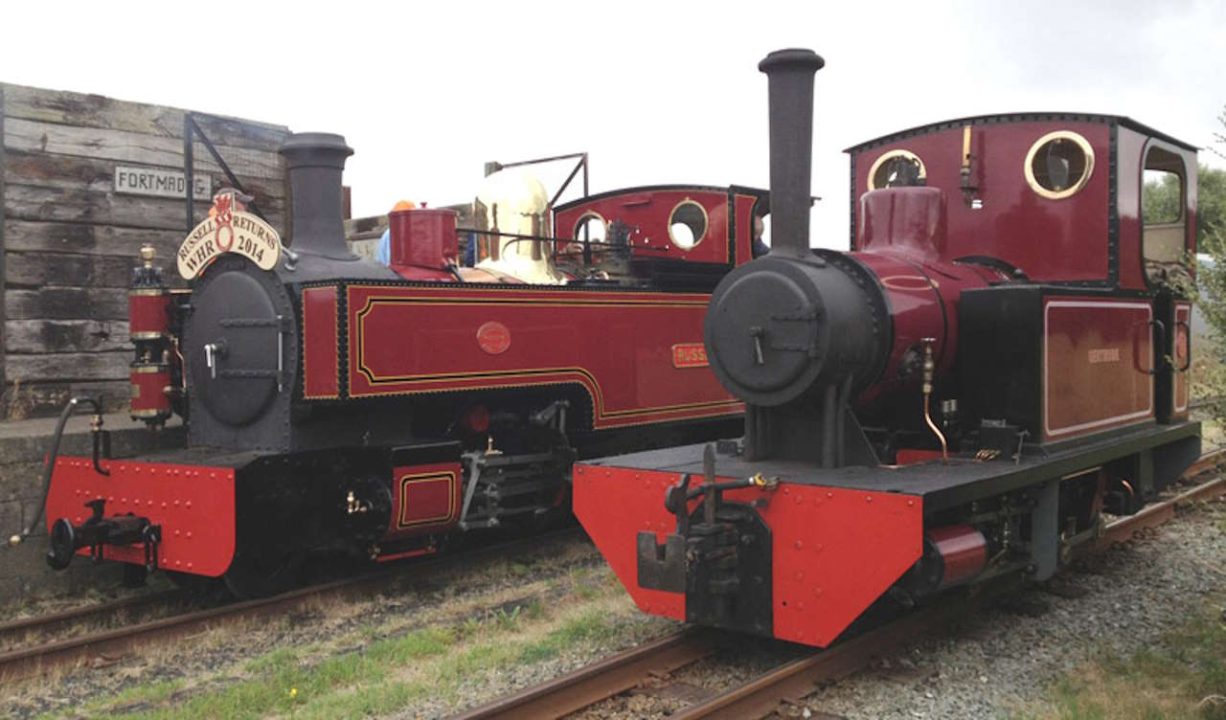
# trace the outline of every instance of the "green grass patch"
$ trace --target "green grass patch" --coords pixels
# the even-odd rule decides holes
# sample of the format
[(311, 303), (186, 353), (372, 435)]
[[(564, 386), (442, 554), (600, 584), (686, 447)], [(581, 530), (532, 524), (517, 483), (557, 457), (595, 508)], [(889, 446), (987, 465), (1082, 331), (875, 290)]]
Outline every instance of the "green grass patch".
[(1168, 633), (1156, 644), (1127, 656), (1106, 654), (1057, 682), (1051, 690), (1050, 710), (1024, 713), (1019, 717), (1067, 720), (1226, 720), (1226, 624), (1220, 607), (1210, 605), (1194, 618), (1175, 630)]
[[(297, 715), (314, 707), (332, 708), (338, 698), (351, 705), (358, 715), (374, 705), (387, 709), (404, 705), (404, 699), (413, 696), (414, 688), (385, 682), (391, 669), (422, 659), (445, 653), (455, 640), (454, 631), (441, 628), (427, 628), (400, 637), (375, 641), (359, 652), (327, 658), (315, 664), (303, 661), (303, 652), (287, 648), (279, 649), (247, 663), (242, 670), (248, 677), (216, 691), (197, 695), (174, 705), (172, 695), (184, 685), (180, 680), (139, 687), (90, 708), (86, 713), (129, 718), (152, 719), (181, 717), (204, 718), (259, 718), (272, 713)], [(355, 692), (336, 693), (349, 689), (359, 690)], [(374, 692), (360, 692), (369, 687)]]
[[(73, 711), (73, 715), (158, 719), (165, 718), (335, 718), (388, 714), (430, 701), (457, 702), (489, 673), (554, 658), (575, 647), (603, 646), (619, 635), (635, 615), (617, 587), (577, 606), (572, 600), (546, 601), (534, 599), (517, 604), (509, 603), (444, 627), (432, 627), (385, 639), (363, 627), (350, 637), (365, 642), (361, 650), (338, 655), (325, 643), (278, 649), (237, 666), (197, 688), (180, 682), (155, 685)], [(574, 578), (595, 589), (605, 587), (594, 575)]]

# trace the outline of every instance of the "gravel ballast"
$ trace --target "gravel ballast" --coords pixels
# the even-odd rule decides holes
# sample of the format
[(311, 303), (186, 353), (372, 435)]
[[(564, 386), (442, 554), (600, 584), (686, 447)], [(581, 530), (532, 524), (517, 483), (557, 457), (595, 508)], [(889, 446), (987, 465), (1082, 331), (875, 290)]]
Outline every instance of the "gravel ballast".
[[(1047, 586), (1031, 588), (1001, 606), (988, 609), (878, 661), (871, 668), (810, 696), (789, 715), (854, 719), (989, 718), (1041, 714), (1050, 684), (1103, 651), (1127, 654), (1150, 645), (1208, 603), (1226, 603), (1226, 503), (1218, 502), (1185, 513), (1179, 520), (1075, 566)], [(212, 692), (240, 680), (244, 663), (275, 648), (301, 646), (334, 636), (332, 652), (357, 652), (370, 638), (428, 624), (454, 625), (477, 608), (522, 603), (521, 597), (532, 585), (540, 603), (551, 604), (563, 599), (581, 609), (586, 601), (567, 578), (574, 573), (614, 593), (592, 592), (591, 605), (605, 611), (613, 633), (594, 642), (578, 642), (548, 659), (464, 675), (456, 698), (433, 697), (400, 707), (387, 716), (407, 718), (439, 717), (573, 670), (627, 646), (672, 631), (679, 625), (636, 613), (592, 548), (582, 542), (542, 548), (509, 566), (463, 567), (445, 579), (403, 592), (399, 597), (327, 605), (278, 622), (231, 632), (217, 632), (138, 658), (128, 658), (85, 672), (59, 674), (9, 690), (0, 702), (12, 716), (29, 717), (48, 711), (76, 716), (74, 709), (142, 682), (179, 677), (190, 680), (186, 696)], [(666, 717), (687, 703), (725, 689), (798, 654), (797, 646), (748, 639), (739, 650), (682, 671), (673, 678), (691, 693), (639, 691), (589, 711), (584, 717), (644, 718)], [(113, 709), (142, 711), (141, 704)]]
[(809, 710), (854, 720), (913, 720), (917, 718), (1003, 718), (1052, 712), (1047, 693), (1054, 682), (1104, 652), (1124, 656), (1149, 647), (1210, 603), (1220, 613), (1226, 598), (1226, 502), (1207, 503), (1169, 524), (1087, 560), (1056, 577), (1047, 587), (1033, 587), (1009, 602), (973, 615), (954, 631), (928, 638), (874, 664), (872, 668), (807, 698)]

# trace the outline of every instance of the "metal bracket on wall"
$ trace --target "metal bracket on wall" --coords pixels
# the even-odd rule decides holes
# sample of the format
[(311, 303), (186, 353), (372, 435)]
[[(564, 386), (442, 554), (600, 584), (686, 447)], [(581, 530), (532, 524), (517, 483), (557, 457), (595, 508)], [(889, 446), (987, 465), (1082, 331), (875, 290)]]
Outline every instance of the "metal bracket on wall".
[[(184, 171), (185, 179), (186, 231), (190, 232), (196, 225), (194, 213), (194, 138), (198, 137), (206, 149), (221, 169), (230, 185), (244, 195), (250, 195), (218, 151), (216, 147), (197, 122), (196, 117), (208, 118), (215, 117), (198, 113), (186, 112), (184, 116)], [(247, 208), (261, 219), (268, 223), (268, 219), (258, 207), (256, 201), (247, 202)]]

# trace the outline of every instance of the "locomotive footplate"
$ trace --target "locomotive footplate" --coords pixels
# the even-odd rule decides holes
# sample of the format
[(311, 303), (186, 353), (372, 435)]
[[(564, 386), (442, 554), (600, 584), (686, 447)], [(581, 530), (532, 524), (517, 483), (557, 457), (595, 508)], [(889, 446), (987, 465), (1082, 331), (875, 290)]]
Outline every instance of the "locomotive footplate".
[[(1019, 455), (988, 462), (979, 461), (972, 456), (950, 458), (950, 463), (920, 463), (897, 467), (850, 466), (818, 471), (803, 462), (783, 460), (749, 462), (739, 454), (719, 455), (719, 475), (742, 478), (754, 474), (775, 478), (785, 484), (824, 486), (853, 490), (910, 494), (922, 497), (927, 511), (936, 511), (1027, 487), (1091, 467), (1138, 456), (1145, 457), (1144, 467), (1133, 471), (1139, 479), (1133, 485), (1137, 492), (1149, 497), (1165, 488), (1198, 458), (1200, 451), (1200, 423), (1173, 425), (1147, 425), (1108, 432), (1094, 437), (1045, 446), (1025, 445)], [(614, 461), (618, 466), (644, 470), (656, 468), (674, 473), (702, 473), (702, 447), (694, 445), (618, 456)]]
[(73, 554), (138, 566), (219, 577), (231, 563), (234, 546), (234, 467), (192, 465), (188, 456), (167, 453), (142, 459), (113, 459), (101, 461), (102, 474), (91, 457), (65, 456), (57, 457), (46, 505), (47, 529), (50, 539), (48, 562), (57, 569), (66, 566)]
[[(852, 467), (816, 469), (803, 463), (780, 461), (745, 462), (739, 455), (720, 455), (717, 475), (699, 446), (637, 453), (574, 466), (574, 504), (576, 515), (637, 605), (646, 612), (685, 621), (742, 630), (821, 647), (831, 643), (921, 560), (927, 543), (947, 540), (935, 586), (949, 586), (1008, 567), (1023, 569), (1040, 581), (1058, 568), (1061, 536), (1059, 488), (1070, 488), (1090, 470), (1120, 466), (1138, 458), (1136, 492), (1162, 488), (1199, 454), (1199, 438), (1191, 426), (1151, 426), (1043, 452), (1024, 452), (1018, 460), (977, 461), (971, 456), (898, 467)], [(973, 525), (971, 502), (1011, 493), (1020, 505), (997, 508), (1016, 515), (1019, 535), (1003, 546), (999, 534), (982, 535)], [(705, 476), (703, 484), (690, 488), (686, 479)], [(1010, 552), (994, 565), (987, 566), (1006, 546)]]

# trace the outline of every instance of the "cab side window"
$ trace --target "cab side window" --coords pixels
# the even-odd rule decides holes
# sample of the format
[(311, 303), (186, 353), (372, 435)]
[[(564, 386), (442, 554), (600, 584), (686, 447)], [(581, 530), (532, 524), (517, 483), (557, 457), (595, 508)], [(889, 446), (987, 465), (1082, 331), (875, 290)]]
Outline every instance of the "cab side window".
[(1177, 154), (1155, 146), (1148, 149), (1145, 157), (1141, 198), (1142, 241), (1144, 261), (1148, 279), (1151, 284), (1173, 280), (1172, 274), (1183, 270), (1185, 264), (1187, 186), (1183, 159)]

